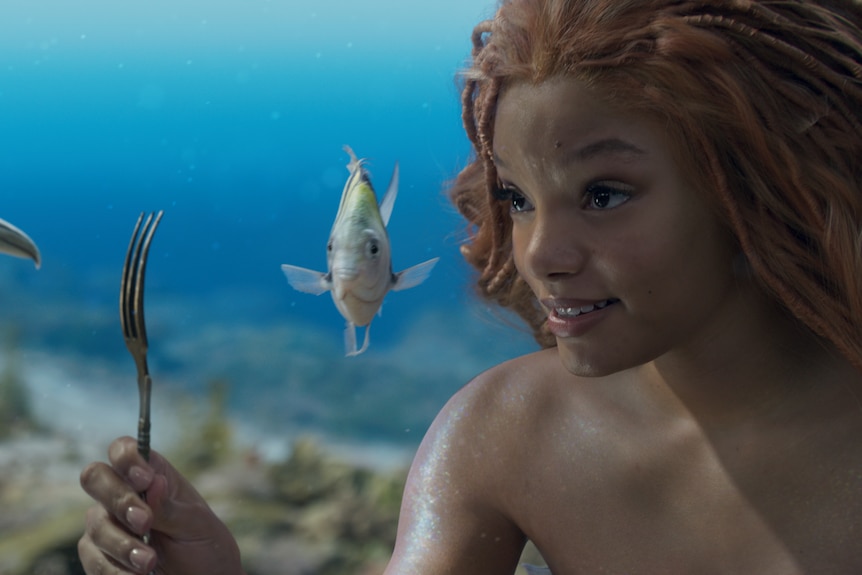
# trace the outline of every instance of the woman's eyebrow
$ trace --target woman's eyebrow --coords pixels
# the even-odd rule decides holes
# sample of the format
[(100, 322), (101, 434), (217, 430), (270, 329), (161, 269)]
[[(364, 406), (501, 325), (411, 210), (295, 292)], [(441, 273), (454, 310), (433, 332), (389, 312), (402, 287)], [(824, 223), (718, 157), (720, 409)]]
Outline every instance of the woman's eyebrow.
[[(617, 155), (646, 156), (647, 152), (630, 142), (617, 138), (605, 138), (588, 144), (574, 151), (573, 157), (580, 162), (587, 161), (599, 156), (608, 155)], [(497, 166), (506, 168), (506, 164), (497, 153), (493, 153), (493, 163)]]
[(633, 155), (642, 156), (647, 155), (645, 151), (633, 144), (624, 140), (617, 138), (607, 138), (590, 143), (578, 149), (575, 153), (575, 157), (581, 161), (586, 161), (602, 155)]

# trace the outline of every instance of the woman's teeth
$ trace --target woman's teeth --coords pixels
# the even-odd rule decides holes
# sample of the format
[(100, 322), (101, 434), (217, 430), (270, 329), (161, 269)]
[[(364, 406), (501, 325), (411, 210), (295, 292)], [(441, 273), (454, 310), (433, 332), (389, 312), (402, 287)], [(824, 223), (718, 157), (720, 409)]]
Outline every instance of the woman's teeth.
[(576, 317), (580, 315), (594, 311), (597, 309), (602, 309), (615, 301), (609, 299), (585, 306), (575, 307), (559, 307), (555, 308), (556, 315), (560, 317)]

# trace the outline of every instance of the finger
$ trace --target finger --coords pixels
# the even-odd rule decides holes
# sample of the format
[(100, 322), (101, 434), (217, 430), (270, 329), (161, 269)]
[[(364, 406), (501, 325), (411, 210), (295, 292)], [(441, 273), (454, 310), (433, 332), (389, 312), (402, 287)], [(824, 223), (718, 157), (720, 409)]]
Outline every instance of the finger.
[(85, 536), (78, 541), (78, 553), (79, 559), (84, 571), (88, 575), (128, 575), (134, 572), (121, 568), (108, 558)]
[(152, 467), (139, 453), (137, 447), (137, 441), (133, 438), (126, 436), (114, 440), (109, 447), (108, 452), (109, 461), (118, 474), (122, 477), (139, 492), (147, 491), (155, 473)]
[(149, 573), (155, 568), (156, 554), (154, 550), (126, 531), (111, 518), (103, 507), (95, 506), (87, 511), (85, 534), (79, 541), (78, 548), (81, 561), (88, 573)]
[(149, 530), (153, 520), (151, 509), (141, 498), (135, 488), (117, 474), (114, 469), (103, 463), (97, 462), (88, 465), (81, 473), (80, 482), (83, 489), (87, 493), (120, 523), (138, 535), (142, 535)]

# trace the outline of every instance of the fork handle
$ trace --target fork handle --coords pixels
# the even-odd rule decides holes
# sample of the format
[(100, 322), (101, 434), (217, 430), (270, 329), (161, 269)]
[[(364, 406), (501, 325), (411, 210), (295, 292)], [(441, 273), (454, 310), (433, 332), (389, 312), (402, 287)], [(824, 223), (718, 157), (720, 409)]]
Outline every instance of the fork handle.
[[(151, 546), (151, 535), (149, 531), (141, 537), (141, 541), (146, 545)], [(146, 493), (139, 493), (141, 499), (146, 502)], [(149, 571), (148, 575), (155, 575), (156, 571), (154, 570), (150, 572)]]
[[(138, 425), (137, 446), (138, 451), (146, 461), (149, 461), (150, 449), (150, 431), (151, 427), (150, 412), (150, 392), (152, 385), (151, 377), (146, 373), (139, 375), (138, 382), (140, 401), (140, 405)], [(150, 545), (151, 536), (149, 532), (142, 536), (142, 542), (146, 545)], [(140, 493), (142, 500), (146, 501), (146, 493)], [(151, 571), (148, 575), (155, 575), (155, 571)], [(146, 370), (146, 366), (142, 369)]]
[(142, 417), (138, 420), (138, 428), (137, 445), (138, 451), (147, 462), (149, 460), (150, 446), (150, 420)]
[(137, 442), (138, 452), (142, 455), (145, 460), (149, 461), (150, 445), (150, 431), (151, 427), (150, 412), (150, 392), (152, 385), (151, 377), (147, 373), (139, 374), (138, 383), (140, 399)]

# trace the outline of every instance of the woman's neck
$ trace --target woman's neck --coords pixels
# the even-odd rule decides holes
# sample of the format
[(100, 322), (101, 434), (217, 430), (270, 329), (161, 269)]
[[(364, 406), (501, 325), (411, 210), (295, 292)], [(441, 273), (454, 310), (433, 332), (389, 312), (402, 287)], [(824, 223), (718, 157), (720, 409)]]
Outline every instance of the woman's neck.
[[(689, 342), (686, 346), (672, 351), (642, 367), (642, 377), (666, 388), (683, 409), (689, 412), (705, 427), (732, 425), (736, 422), (775, 417), (786, 411), (795, 412), (815, 398), (823, 398), (837, 394), (857, 395), (862, 399), (862, 374), (857, 370), (827, 342), (813, 333), (759, 293), (742, 293), (743, 303), (698, 341)], [(862, 412), (862, 402), (857, 407)]]

